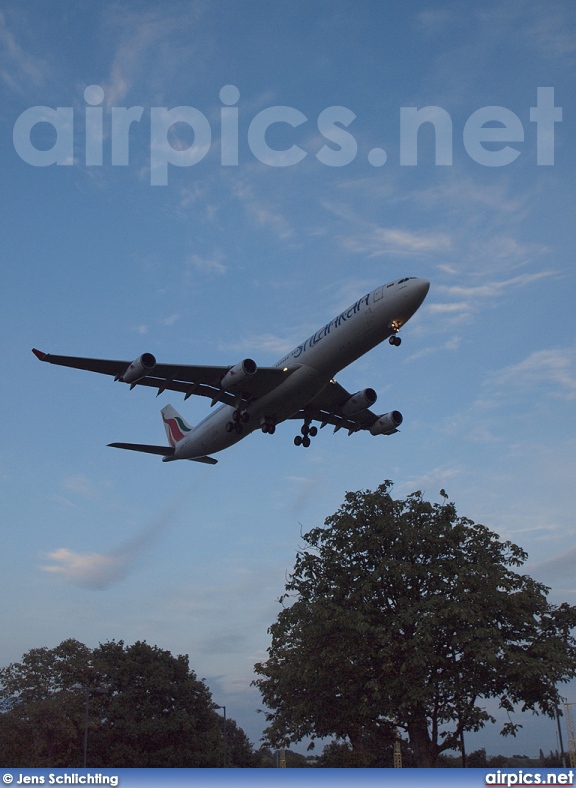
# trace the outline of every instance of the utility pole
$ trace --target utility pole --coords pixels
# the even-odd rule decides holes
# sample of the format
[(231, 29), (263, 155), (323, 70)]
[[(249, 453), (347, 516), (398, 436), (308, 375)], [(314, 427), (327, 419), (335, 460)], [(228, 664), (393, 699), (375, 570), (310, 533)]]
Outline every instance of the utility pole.
[(568, 731), (568, 751), (570, 766), (572, 768), (576, 768), (576, 743), (572, 707), (576, 704), (572, 703), (564, 703), (565, 714), (566, 718), (566, 723)]
[(214, 704), (214, 709), (221, 709), (223, 712), (223, 768), (227, 768), (227, 725), (226, 706)]

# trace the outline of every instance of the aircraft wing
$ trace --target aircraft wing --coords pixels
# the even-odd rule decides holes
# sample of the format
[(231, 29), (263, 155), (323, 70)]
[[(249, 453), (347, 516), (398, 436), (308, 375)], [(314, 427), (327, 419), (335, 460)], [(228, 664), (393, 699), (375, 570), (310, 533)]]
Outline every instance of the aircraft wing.
[[(334, 426), (334, 433), (342, 428), (347, 429), (349, 435), (362, 430), (369, 430), (380, 417), (367, 408), (352, 415), (343, 415), (341, 409), (353, 395), (335, 381), (330, 381), (318, 395), (303, 409), (293, 415), (291, 419), (302, 419), (307, 418), (321, 422), (321, 428), (329, 424)], [(388, 434), (399, 431), (396, 429), (391, 429)]]
[[(184, 393), (186, 399), (192, 395), (204, 396), (212, 399), (212, 404), (219, 402), (237, 406), (239, 398), (248, 402), (259, 398), (272, 390), (282, 382), (292, 370), (285, 370), (274, 367), (259, 367), (251, 374), (236, 385), (223, 387), (220, 383), (233, 367), (229, 366), (185, 365), (155, 363), (149, 370), (142, 366), (142, 378), (125, 380), (132, 386), (139, 385), (157, 388), (157, 395), (168, 389)], [(53, 364), (72, 368), (86, 370), (112, 376), (117, 380), (123, 380), (129, 368), (138, 363), (147, 355), (155, 362), (153, 357), (146, 353), (134, 362), (123, 360), (110, 360), (48, 354), (33, 348), (33, 352), (39, 360)]]

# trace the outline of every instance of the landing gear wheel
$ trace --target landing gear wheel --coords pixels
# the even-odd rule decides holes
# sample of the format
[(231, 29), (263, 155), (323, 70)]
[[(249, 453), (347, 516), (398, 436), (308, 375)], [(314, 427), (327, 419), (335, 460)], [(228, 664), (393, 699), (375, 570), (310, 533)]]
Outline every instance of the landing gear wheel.
[(302, 440), (302, 445), (306, 448), (308, 448), (310, 446), (311, 442), (310, 438), (307, 436), (305, 436)]
[(315, 437), (318, 433), (318, 429), (316, 426), (312, 426), (311, 428), (310, 426), (309, 433), (310, 437)]
[(233, 411), (232, 418), (234, 422), (239, 422), (241, 417), (241, 411), (237, 409)]
[(395, 335), (394, 335), (389, 338), (389, 343), (394, 346), (399, 346), (401, 343), (401, 338)]
[(231, 433), (235, 428), (236, 425), (231, 421), (228, 421), (225, 427), (227, 433)]
[(261, 428), (263, 433), (274, 434), (276, 427), (275, 422), (273, 417), (265, 417), (261, 422)]
[(302, 445), (304, 439), (299, 435), (296, 435), (294, 439), (294, 443), (297, 447), (298, 446)]
[(244, 423), (248, 423), (248, 422), (250, 419), (250, 414), (246, 411), (241, 414), (241, 421)]
[(240, 435), (243, 431), (243, 427), (241, 423), (236, 423), (235, 426), (235, 430), (238, 435)]
[(301, 431), (302, 435), (306, 437), (309, 434), (310, 430), (309, 426), (306, 424), (304, 424), (301, 429)]

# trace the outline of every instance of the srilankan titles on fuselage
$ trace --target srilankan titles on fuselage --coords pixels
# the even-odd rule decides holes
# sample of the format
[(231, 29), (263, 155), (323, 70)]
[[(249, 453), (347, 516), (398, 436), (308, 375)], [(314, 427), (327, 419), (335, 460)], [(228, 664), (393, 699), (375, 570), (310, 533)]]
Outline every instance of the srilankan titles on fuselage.
[[(364, 332), (358, 331), (356, 321), (352, 321), (355, 328), (350, 332), (356, 340), (368, 339), (368, 348), (378, 344), (389, 336), (394, 335), (407, 320), (411, 317), (421, 304), (428, 290), (429, 282), (415, 277), (406, 278), (378, 287), (358, 300), (322, 327), (274, 365), (280, 367), (289, 366), (291, 362), (298, 360), (302, 363), (313, 363), (308, 357), (303, 357), (305, 353), (313, 348), (323, 339), (346, 323), (352, 328), (351, 321), (361, 311), (365, 317)], [(389, 317), (386, 313), (386, 308), (390, 303), (391, 298), (385, 298), (388, 294), (397, 296), (402, 289), (406, 289), (406, 304), (398, 303), (394, 300), (394, 317)], [(337, 360), (341, 362), (332, 374), (334, 374), (352, 361), (340, 356)], [(417, 283), (423, 286), (418, 288), (418, 293), (414, 299), (412, 289), (407, 282)], [(356, 357), (366, 352), (365, 342), (361, 342)], [(371, 334), (369, 338), (362, 335), (367, 332)]]

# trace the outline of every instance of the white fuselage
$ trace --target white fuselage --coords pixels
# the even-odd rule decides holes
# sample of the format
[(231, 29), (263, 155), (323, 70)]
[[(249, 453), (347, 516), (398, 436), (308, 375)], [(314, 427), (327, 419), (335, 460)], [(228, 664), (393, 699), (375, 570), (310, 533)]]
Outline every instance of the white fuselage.
[(226, 425), (231, 420), (234, 409), (231, 405), (222, 405), (201, 422), (175, 446), (175, 452), (171, 459), (191, 459), (219, 452), (236, 443), (261, 426), (264, 421), (277, 424), (289, 418), (302, 409), (318, 394), (339, 371), (395, 333), (417, 310), (422, 303), (429, 289), (429, 283), (426, 279), (407, 278), (377, 288), (354, 303), (276, 363), (275, 367), (286, 370), (286, 379), (270, 392), (251, 403), (244, 409), (250, 417), (241, 434), (226, 431)]

